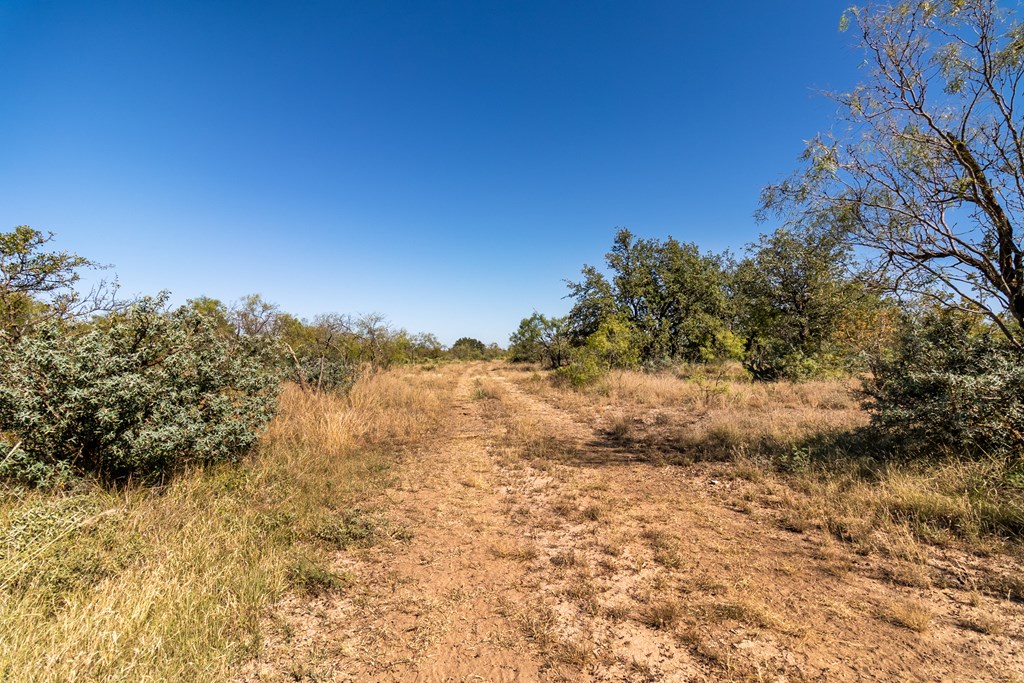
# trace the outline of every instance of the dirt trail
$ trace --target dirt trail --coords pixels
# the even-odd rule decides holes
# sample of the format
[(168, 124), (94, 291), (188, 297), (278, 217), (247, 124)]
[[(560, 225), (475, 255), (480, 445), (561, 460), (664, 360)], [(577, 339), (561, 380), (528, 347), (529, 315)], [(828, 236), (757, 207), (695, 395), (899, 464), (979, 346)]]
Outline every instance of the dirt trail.
[[(823, 534), (787, 532), (727, 506), (721, 490), (731, 484), (710, 479), (702, 469), (670, 467), (640, 461), (591, 425), (523, 390), (503, 366), (468, 365), (462, 370), (452, 397), (452, 417), (445, 433), (405, 459), (396, 485), (379, 502), (394, 529), (408, 529), (411, 540), (338, 553), (336, 569), (353, 576), (349, 590), (319, 598), (293, 596), (277, 607), (266, 651), (246, 680), (386, 681), (687, 680), (1024, 680), (1021, 606), (953, 589), (917, 588), (879, 579), (877, 568)], [(1011, 626), (999, 634), (982, 634), (957, 625), (976, 613), (994, 613)], [(928, 623), (919, 632), (907, 627), (916, 613)]]

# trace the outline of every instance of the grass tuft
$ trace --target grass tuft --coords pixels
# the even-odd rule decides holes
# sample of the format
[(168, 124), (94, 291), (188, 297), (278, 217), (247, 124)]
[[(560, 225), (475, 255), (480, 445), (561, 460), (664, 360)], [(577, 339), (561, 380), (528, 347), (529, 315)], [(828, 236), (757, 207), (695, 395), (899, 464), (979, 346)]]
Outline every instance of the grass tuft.
[(291, 586), (308, 594), (316, 596), (326, 593), (339, 591), (351, 584), (351, 577), (337, 574), (325, 567), (322, 563), (307, 557), (300, 557), (289, 566), (287, 572), (287, 580)]

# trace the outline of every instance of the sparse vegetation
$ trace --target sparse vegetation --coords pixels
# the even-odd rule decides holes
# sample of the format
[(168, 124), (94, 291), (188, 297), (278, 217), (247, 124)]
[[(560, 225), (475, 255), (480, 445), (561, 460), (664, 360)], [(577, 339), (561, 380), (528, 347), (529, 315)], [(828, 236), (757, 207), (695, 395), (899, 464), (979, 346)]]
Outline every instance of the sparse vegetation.
[(113, 284), (77, 289), (96, 261), (52, 248), (53, 237), (22, 225), (0, 236), (0, 681), (370, 680), (587, 677), (632, 680), (856, 678), (868, 669), (879, 678), (973, 679), (1020, 669), (1020, 652), (1004, 644), (1024, 637), (1024, 248), (1017, 223), (1024, 212), (1024, 140), (1015, 106), (1024, 77), (1024, 28), (993, 0), (910, 1), (847, 10), (869, 59), (865, 83), (837, 98), (845, 126), (810, 142), (802, 172), (764, 190), (759, 217), (782, 221), (736, 257), (672, 238), (643, 238), (619, 227), (601, 268), (584, 265), (567, 315), (523, 317), (506, 351), (466, 335), (447, 348), (434, 336), (395, 329), (381, 313), (296, 318), (255, 293), (228, 305), (204, 296), (173, 307), (168, 293), (119, 301)]
[(288, 590), (311, 592), (342, 590), (354, 580), (332, 566), (329, 552), (408, 537), (399, 531), (381, 532), (379, 523), (357, 507), (390, 481), (397, 453), (440, 425), (444, 409), (440, 392), (451, 377), (436, 372), (399, 376), (385, 373), (362, 378), (347, 396), (309, 394), (292, 385), (284, 387), (280, 408), (250, 462), (185, 472), (157, 492), (138, 487), (116, 492), (81, 483), (70, 493), (7, 489), (0, 513), (0, 565), (4, 575), (0, 608), (0, 659), (4, 676), (11, 680), (197, 680), (226, 679), (233, 668), (257, 652), (264, 633), (260, 622), (270, 605)]

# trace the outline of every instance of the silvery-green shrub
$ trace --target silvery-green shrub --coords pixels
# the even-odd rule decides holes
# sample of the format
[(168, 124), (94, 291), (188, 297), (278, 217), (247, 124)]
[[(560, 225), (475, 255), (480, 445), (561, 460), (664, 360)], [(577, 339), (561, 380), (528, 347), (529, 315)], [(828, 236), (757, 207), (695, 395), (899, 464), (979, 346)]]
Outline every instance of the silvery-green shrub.
[(877, 362), (865, 386), (874, 425), (895, 438), (910, 450), (1019, 458), (1024, 457), (1024, 355), (1012, 348), (998, 335), (979, 327), (971, 318), (951, 312), (929, 314), (921, 320), (907, 320), (893, 353)]
[(66, 466), (111, 480), (160, 477), (186, 465), (236, 459), (253, 446), (275, 410), (278, 378), (273, 370), (271, 342), (265, 339), (233, 337), (222, 333), (215, 320), (190, 306), (168, 311), (163, 297), (146, 299), (84, 326), (49, 320), (15, 342), (0, 345), (0, 433), (8, 449), (18, 442), (17, 454), (29, 469)]

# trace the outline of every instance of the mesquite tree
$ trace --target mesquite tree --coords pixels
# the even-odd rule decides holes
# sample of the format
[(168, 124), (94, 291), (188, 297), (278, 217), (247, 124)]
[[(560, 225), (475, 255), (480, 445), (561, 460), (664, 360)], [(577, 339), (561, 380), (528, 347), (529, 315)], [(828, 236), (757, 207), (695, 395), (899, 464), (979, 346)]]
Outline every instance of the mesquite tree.
[(0, 341), (12, 345), (33, 327), (47, 321), (56, 320), (69, 322), (84, 319), (95, 313), (114, 309), (118, 305), (115, 300), (116, 284), (101, 282), (85, 293), (75, 289), (83, 270), (101, 268), (99, 264), (84, 257), (65, 251), (48, 251), (44, 249), (53, 239), (53, 233), (43, 233), (26, 226), (18, 226), (9, 232), (0, 232)]
[(824, 216), (848, 229), (854, 242), (878, 255), (876, 263), (900, 290), (938, 299), (943, 306), (985, 314), (1014, 348), (1024, 350), (1024, 257), (1021, 222), (1024, 217), (1024, 87), (1024, 31), (1012, 13), (993, 0), (912, 0), (891, 5), (870, 5), (849, 10), (840, 26), (855, 26), (866, 56), (867, 80), (849, 92), (832, 95), (840, 107), (840, 120), (833, 133), (816, 136), (805, 153), (805, 167), (788, 180), (765, 189), (762, 209), (783, 211), (797, 220), (820, 220)]

